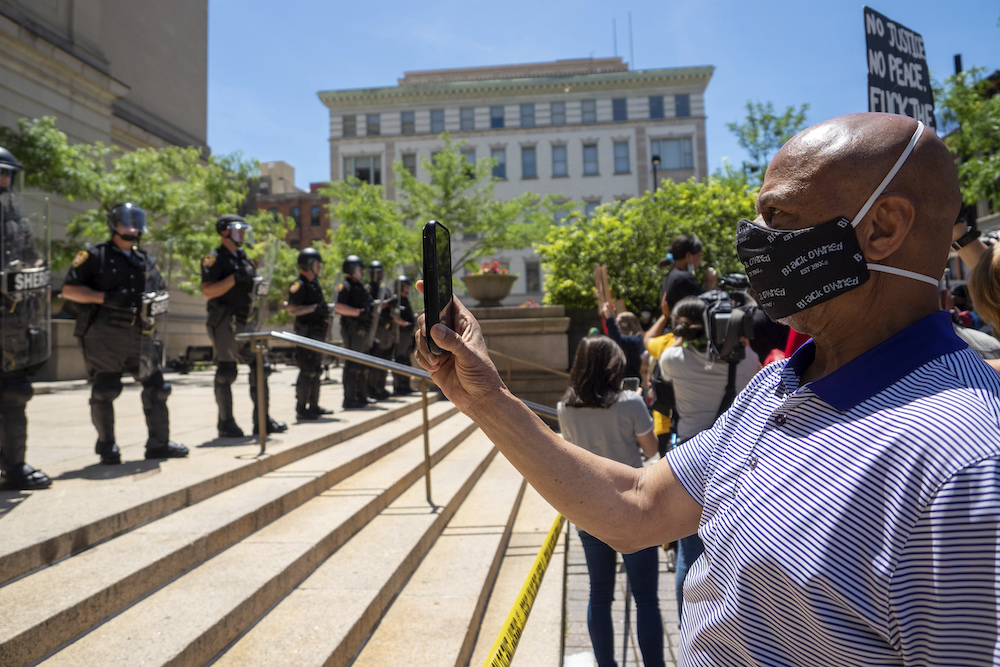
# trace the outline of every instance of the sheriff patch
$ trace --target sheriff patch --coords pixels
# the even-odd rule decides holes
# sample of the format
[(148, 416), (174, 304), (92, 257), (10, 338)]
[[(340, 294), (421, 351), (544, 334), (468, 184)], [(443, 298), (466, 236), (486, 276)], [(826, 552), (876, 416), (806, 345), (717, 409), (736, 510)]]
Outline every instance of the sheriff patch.
[(82, 249), (75, 257), (72, 262), (73, 267), (78, 267), (84, 263), (88, 259), (89, 255), (88, 251)]
[(216, 256), (211, 254), (207, 254), (203, 259), (202, 264), (204, 268), (211, 268), (217, 260)]
[(343, 289), (344, 285), (342, 282), (337, 284), (336, 290), (338, 293)]
[(291, 284), (290, 289), (290, 293), (294, 294), (295, 293), (299, 290), (301, 286), (301, 282), (297, 281), (296, 281)]

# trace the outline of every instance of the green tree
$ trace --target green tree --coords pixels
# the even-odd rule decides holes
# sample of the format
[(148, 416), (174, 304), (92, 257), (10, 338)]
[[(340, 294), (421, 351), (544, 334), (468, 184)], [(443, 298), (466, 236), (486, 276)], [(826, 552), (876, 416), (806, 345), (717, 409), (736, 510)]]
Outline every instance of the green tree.
[(727, 123), (727, 128), (735, 135), (740, 146), (749, 152), (751, 160), (746, 166), (755, 174), (755, 180), (758, 185), (762, 182), (765, 171), (772, 157), (783, 144), (805, 127), (809, 104), (803, 104), (797, 109), (790, 105), (781, 116), (776, 115), (773, 103), (754, 103), (748, 100), (745, 106), (747, 114), (745, 123)]
[(624, 300), (628, 309), (636, 311), (644, 304), (657, 304), (663, 275), (657, 266), (673, 239), (680, 234), (696, 234), (704, 245), (700, 279), (704, 282), (704, 271), (711, 266), (722, 274), (743, 271), (734, 250), (736, 222), (742, 217), (753, 217), (755, 191), (749, 186), (743, 173), (727, 166), (725, 170), (700, 182), (693, 179), (683, 183), (664, 181), (656, 193), (618, 203), (602, 205), (590, 219), (574, 212), (564, 225), (551, 228), (544, 243), (536, 245), (536, 251), (543, 259), (547, 273), (545, 302), (576, 308), (596, 308), (593, 273), (595, 265), (607, 264), (612, 293)]
[(939, 118), (946, 126), (957, 125), (957, 129), (943, 137), (946, 143), (959, 160), (958, 170), (964, 200), (968, 203), (986, 200), (991, 210), (1000, 209), (1000, 93), (990, 81), (985, 78), (983, 69), (977, 68), (949, 76), (943, 88), (939, 88), (934, 92), (939, 104)]
[(454, 142), (447, 132), (439, 136), (444, 143), (444, 148), (431, 159), (421, 158), (421, 167), (431, 175), (428, 182), (418, 180), (398, 160), (394, 163), (393, 170), (399, 182), (400, 208), (403, 217), (418, 226), (431, 219), (439, 220), (449, 228), (453, 241), (453, 271), (462, 267), (474, 268), (477, 260), (495, 253), (499, 250), (524, 248), (543, 238), (558, 212), (570, 209), (570, 204), (560, 203), (558, 196), (548, 195), (543, 197), (533, 193), (525, 193), (508, 200), (497, 200), (494, 196), (494, 185), (499, 180), (491, 175), (496, 162), (493, 158), (480, 158), (474, 166), (460, 153), (465, 141)]
[(366, 262), (378, 259), (388, 270), (417, 264), (420, 260), (420, 246), (417, 232), (406, 224), (397, 204), (385, 198), (385, 187), (378, 185), (372, 185), (352, 177), (346, 181), (332, 182), (319, 192), (331, 198), (330, 211), (332, 217), (338, 221), (338, 226), (332, 234), (332, 243), (326, 245), (328, 250), (340, 259), (351, 254), (359, 255)]

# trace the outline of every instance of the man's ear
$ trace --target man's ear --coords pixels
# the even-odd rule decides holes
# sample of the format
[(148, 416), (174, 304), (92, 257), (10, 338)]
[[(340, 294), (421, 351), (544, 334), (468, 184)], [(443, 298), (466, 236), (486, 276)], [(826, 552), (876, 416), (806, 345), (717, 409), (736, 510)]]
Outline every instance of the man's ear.
[(902, 194), (888, 193), (881, 196), (871, 208), (865, 220), (858, 226), (862, 228), (859, 238), (865, 256), (871, 261), (878, 261), (890, 256), (900, 248), (913, 226), (915, 219), (915, 209), (910, 199)]

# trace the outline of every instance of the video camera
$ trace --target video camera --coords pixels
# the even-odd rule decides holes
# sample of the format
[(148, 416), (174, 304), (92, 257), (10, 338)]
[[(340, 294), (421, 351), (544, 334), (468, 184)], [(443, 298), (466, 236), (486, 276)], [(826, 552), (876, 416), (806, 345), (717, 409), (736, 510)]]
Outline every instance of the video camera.
[(704, 293), (699, 296), (707, 305), (704, 322), (710, 352), (716, 359), (728, 363), (736, 363), (745, 358), (746, 350), (740, 338), (753, 339), (753, 314), (758, 307), (755, 301), (747, 292), (749, 282), (745, 274), (729, 274), (721, 278), (721, 287)]

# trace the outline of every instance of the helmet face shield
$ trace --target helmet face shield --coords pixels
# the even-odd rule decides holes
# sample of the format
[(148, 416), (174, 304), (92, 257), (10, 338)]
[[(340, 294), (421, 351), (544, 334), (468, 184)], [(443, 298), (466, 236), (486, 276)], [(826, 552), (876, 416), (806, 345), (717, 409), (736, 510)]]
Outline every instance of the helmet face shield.
[(318, 259), (313, 261), (312, 266), (312, 270), (317, 278), (322, 277), (325, 265), (322, 259)]
[(255, 241), (253, 230), (251, 226), (245, 222), (234, 221), (229, 223), (227, 228), (230, 234), (230, 238), (237, 246), (248, 245), (253, 245)]
[(146, 215), (143, 210), (137, 207), (129, 207), (121, 209), (118, 218), (118, 225), (128, 228), (134, 228), (139, 235), (144, 234), (148, 232)]
[(137, 242), (141, 236), (148, 231), (146, 214), (143, 209), (130, 203), (113, 207), (109, 214), (108, 223), (112, 233), (118, 235), (124, 240), (130, 242)]

